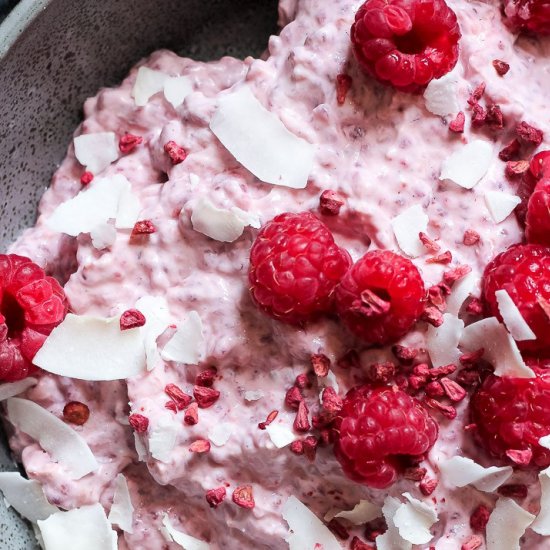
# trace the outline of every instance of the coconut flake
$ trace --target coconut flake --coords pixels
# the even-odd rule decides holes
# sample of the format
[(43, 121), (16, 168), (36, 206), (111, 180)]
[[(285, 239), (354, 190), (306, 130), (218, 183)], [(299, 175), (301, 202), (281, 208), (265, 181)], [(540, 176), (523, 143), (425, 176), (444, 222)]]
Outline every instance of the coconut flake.
[(175, 108), (180, 106), (188, 95), (193, 92), (193, 85), (190, 79), (184, 76), (179, 76), (177, 77), (169, 77), (165, 80), (163, 89), (165, 97), (173, 106)]
[(34, 364), (47, 371), (62, 376), (84, 380), (97, 381), (125, 379), (141, 373), (145, 370), (145, 351), (139, 328), (121, 331), (119, 317), (108, 319), (68, 314), (62, 323), (54, 329), (34, 358)]
[(112, 504), (108, 519), (111, 524), (116, 524), (122, 530), (129, 533), (133, 533), (133, 516), (134, 508), (132, 504), (129, 490), (126, 478), (123, 474), (118, 474), (115, 480), (115, 490)]
[(54, 513), (58, 512), (58, 508), (49, 503), (45, 495), (41, 484), (34, 480), (28, 480), (23, 477), (17, 472), (0, 472), (0, 488), (7, 502), (22, 516), (26, 519), (34, 523), (39, 520), (44, 520)]
[(244, 399), (247, 401), (257, 401), (264, 397), (265, 395), (263, 391), (261, 390), (249, 390), (244, 392)]
[(315, 514), (294, 496), (290, 496), (282, 507), (282, 517), (288, 523), (290, 532), (286, 539), (289, 545), (289, 550), (312, 550), (320, 546), (324, 550), (341, 550), (341, 547), (334, 535)]
[(233, 242), (241, 236), (245, 227), (256, 223), (257, 217), (251, 217), (245, 212), (235, 207), (230, 210), (216, 208), (207, 197), (199, 199), (193, 210), (191, 220), (194, 230), (199, 232), (215, 240), (223, 242)]
[(513, 468), (509, 466), (501, 467), (492, 466), (487, 469), (472, 460), (461, 456), (456, 456), (442, 462), (439, 466), (442, 477), (444, 481), (447, 485), (461, 488), (468, 485), (472, 485), (481, 491), (492, 493), (507, 481), (513, 475)]
[(451, 293), (447, 300), (446, 312), (457, 317), (466, 299), (473, 293), (479, 279), (472, 271), (464, 277), (454, 283)]
[(520, 540), (526, 529), (534, 520), (535, 516), (529, 513), (517, 504), (512, 499), (505, 497), (500, 497), (490, 516), (486, 529), (486, 538), (487, 550), (503, 550), (503, 541), (505, 541), (506, 550), (520, 550)]
[(464, 188), (469, 189), (473, 188), (486, 174), (492, 161), (493, 155), (493, 148), (491, 144), (482, 140), (475, 140), (463, 146), (444, 161), (440, 177), (440, 180), (450, 180)]
[(132, 190), (130, 182), (126, 179), (126, 183), (120, 192), (115, 225), (116, 229), (132, 229), (138, 220), (141, 209), (141, 204), (139, 198)]
[(513, 338), (517, 341), (534, 340), (536, 336), (527, 323), (521, 314), (518, 308), (508, 293), (504, 288), (495, 292), (495, 296), (497, 300), (499, 311), (508, 330)]
[(457, 363), (461, 354), (458, 348), (459, 342), (464, 329), (464, 322), (456, 316), (446, 312), (443, 316), (443, 322), (440, 327), (429, 326), (426, 335), (426, 347), (430, 357), (433, 367), (438, 367)]
[(458, 88), (458, 77), (453, 71), (438, 79), (431, 80), (423, 93), (426, 105), (426, 109), (432, 113), (439, 116), (444, 116), (457, 113), (460, 109), (457, 96)]
[(177, 436), (179, 429), (179, 425), (168, 413), (163, 413), (158, 419), (155, 426), (150, 430), (149, 439), (149, 451), (156, 460), (166, 463), (170, 462), (172, 452), (176, 444)]
[(393, 518), (394, 525), (398, 528), (401, 538), (414, 544), (426, 544), (434, 537), (430, 531), (431, 527), (438, 521), (438, 515), (432, 507), (423, 502), (413, 498), (409, 493), (402, 494), (409, 502), (400, 505)]
[[(550, 536), (550, 467), (540, 472), (539, 476), (539, 480), (541, 488), (540, 509), (539, 513), (534, 521), (531, 525), (531, 529), (535, 532), (543, 536)], [(539, 442), (545, 438), (541, 438)], [(550, 436), (546, 436), (547, 439)], [(546, 448), (549, 448), (545, 445)]]
[(7, 411), (10, 422), (39, 443), (42, 448), (50, 454), (51, 458), (64, 467), (71, 479), (79, 479), (91, 472), (95, 471), (100, 466), (85, 440), (74, 430), (47, 410), (32, 401), (14, 397), (7, 400)]
[(517, 345), (504, 326), (494, 317), (490, 317), (472, 324), (464, 329), (460, 343), (461, 347), (469, 351), (475, 351), (484, 348), (484, 357), (494, 366), (494, 374), (498, 376), (507, 376), (521, 378), (535, 378), (535, 373), (524, 362)]
[(488, 209), (496, 224), (505, 220), (521, 202), (521, 200), (518, 196), (498, 191), (487, 191), (485, 194), (485, 201)]
[(425, 254), (426, 250), (419, 237), (419, 232), (426, 233), (429, 219), (423, 208), (419, 203), (408, 208), (396, 217), (392, 219), (391, 224), (398, 244), (402, 251), (409, 256), (414, 258)]
[(141, 334), (144, 341), (147, 365), (147, 370), (151, 370), (162, 360), (158, 349), (157, 342), (158, 337), (165, 331), (170, 322), (170, 315), (167, 302), (164, 297), (147, 296), (143, 296), (136, 302), (135, 307), (146, 317), (146, 324), (140, 328)]
[(106, 222), (98, 225), (90, 231), (90, 235), (94, 248), (101, 250), (111, 247), (115, 243), (117, 234), (116, 229), (112, 224)]
[(174, 528), (167, 514), (165, 513), (162, 520), (163, 528), (163, 534), (168, 542), (174, 542), (179, 545), (185, 550), (210, 550), (210, 544), (190, 536)]
[(204, 337), (202, 331), (202, 322), (199, 314), (195, 311), (190, 311), (184, 321), (180, 323), (175, 333), (172, 337), (166, 344), (161, 353), (162, 358), (168, 361), (172, 361), (187, 364), (198, 364), (204, 354)]
[(266, 426), (266, 431), (272, 443), (279, 449), (283, 448), (287, 446), (293, 442), (296, 438), (295, 434), (292, 429), (287, 426), (280, 423), (273, 423)]
[(263, 182), (299, 189), (305, 188), (314, 163), (315, 149), (313, 145), (291, 133), (276, 115), (265, 109), (247, 86), (243, 85), (227, 94), (220, 96), (217, 111), (210, 124), (211, 130), (229, 151), (242, 165)]
[(212, 443), (216, 446), (220, 447), (226, 444), (232, 435), (233, 431), (233, 424), (225, 422), (215, 424), (208, 432), (208, 437)]
[(383, 534), (376, 537), (376, 546), (377, 550), (412, 550), (412, 543), (402, 538), (398, 529), (394, 522), (394, 518), (397, 512), (402, 505), (400, 501), (394, 497), (388, 496), (385, 500), (382, 508), (382, 512), (386, 521), (387, 529)]
[(89, 171), (96, 175), (100, 173), (119, 157), (119, 152), (115, 133), (111, 132), (100, 132), (96, 133), (84, 134), (76, 137), (73, 139), (75, 155), (78, 161)]
[(351, 510), (347, 511), (341, 511), (337, 513), (328, 520), (335, 518), (341, 518), (347, 520), (353, 524), (359, 526), (371, 521), (381, 516), (382, 512), (380, 507), (367, 500), (360, 500), (358, 504)]
[(138, 460), (142, 462), (145, 462), (147, 458), (147, 449), (144, 444), (142, 440), (142, 438), (138, 433), (134, 432), (134, 440), (136, 452), (138, 456)]
[(14, 396), (18, 395), (24, 392), (31, 387), (37, 384), (38, 380), (32, 377), (28, 377), (28, 378), (14, 382), (2, 384), (0, 386), (0, 402)]
[(141, 107), (145, 106), (151, 97), (164, 90), (165, 85), (170, 76), (160, 71), (154, 70), (147, 67), (140, 67), (138, 70), (135, 82), (132, 91), (132, 96), (134, 99), (137, 106)]
[(45, 550), (116, 550), (118, 545), (118, 538), (117, 533), (113, 531), (106, 517), (103, 507), (99, 504), (89, 505), (66, 512), (57, 512), (44, 521), (37, 521), (44, 544)]

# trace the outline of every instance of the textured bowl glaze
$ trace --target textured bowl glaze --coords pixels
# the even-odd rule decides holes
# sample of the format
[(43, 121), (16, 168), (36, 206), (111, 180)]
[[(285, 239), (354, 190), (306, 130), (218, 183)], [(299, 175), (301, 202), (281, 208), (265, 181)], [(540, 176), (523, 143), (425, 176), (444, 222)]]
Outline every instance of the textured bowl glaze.
[[(89, 2), (74, 0), (22, 0), (0, 27), (0, 252), (24, 229), (34, 222), (38, 201), (65, 152), (73, 131), (79, 122), (83, 101), (103, 86), (115, 85), (140, 58), (159, 48), (167, 48), (199, 60), (215, 59), (225, 55), (241, 57), (248, 55), (260, 56), (266, 46), (269, 35), (276, 31), (277, 0), (154, 0), (135, 0), (131, 3), (120, 0), (96, 0)], [(0, 498), (0, 549), (30, 550), (36, 547), (33, 531), (12, 511), (7, 510)], [(0, 470), (12, 470), (16, 467), (9, 455), (5, 441), (0, 441)]]

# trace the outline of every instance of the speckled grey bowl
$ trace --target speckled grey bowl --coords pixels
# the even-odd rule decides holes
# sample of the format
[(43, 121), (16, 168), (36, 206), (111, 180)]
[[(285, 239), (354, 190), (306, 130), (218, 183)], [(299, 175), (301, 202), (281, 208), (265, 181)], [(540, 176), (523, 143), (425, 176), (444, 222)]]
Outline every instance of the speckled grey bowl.
[[(216, 59), (224, 55), (259, 55), (265, 49), (269, 35), (276, 31), (277, 0), (22, 0), (0, 27), (0, 252), (24, 229), (34, 222), (38, 201), (65, 152), (72, 133), (79, 121), (83, 101), (103, 86), (113, 85), (120, 81), (136, 61), (156, 49), (165, 47), (200, 60)], [(37, 547), (31, 529), (11, 511), (7, 511), (0, 498), (0, 549), (5, 550), (30, 550)], [(4, 441), (0, 440), (0, 470), (15, 469)]]

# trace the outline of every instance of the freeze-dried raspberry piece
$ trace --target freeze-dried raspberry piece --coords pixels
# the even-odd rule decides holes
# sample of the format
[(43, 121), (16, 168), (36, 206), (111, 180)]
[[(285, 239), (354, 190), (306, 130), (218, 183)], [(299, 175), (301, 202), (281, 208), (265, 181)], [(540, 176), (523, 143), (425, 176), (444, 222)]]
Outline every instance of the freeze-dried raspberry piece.
[(493, 65), (495, 69), (495, 70), (499, 76), (503, 76), (507, 74), (510, 69), (510, 65), (504, 61), (495, 59), (494, 61), (493, 59)]
[(188, 155), (185, 149), (179, 145), (174, 141), (168, 141), (164, 146), (164, 150), (169, 157), (173, 165), (177, 165), (185, 161)]
[(76, 401), (71, 401), (64, 406), (63, 412), (63, 416), (66, 421), (73, 424), (78, 425), (84, 425), (88, 420), (90, 415), (90, 411), (87, 405), (83, 403)]
[(143, 138), (140, 136), (128, 133), (126, 133), (120, 138), (119, 143), (119, 149), (123, 154), (127, 154), (133, 151), (143, 142)]
[(123, 312), (120, 318), (120, 330), (123, 331), (144, 326), (146, 322), (146, 318), (141, 312), (135, 309), (130, 309)]
[(236, 488), (233, 493), (232, 498), (233, 502), (239, 506), (246, 509), (252, 509), (255, 507), (255, 503), (253, 495), (253, 488), (249, 485), (245, 485)]
[(210, 507), (215, 509), (222, 503), (226, 496), (226, 488), (222, 486), (217, 488), (206, 491), (206, 500), (210, 506)]
[(338, 74), (336, 82), (337, 96), (337, 101), (339, 105), (343, 105), (345, 103), (346, 97), (348, 93), (351, 88), (353, 81), (352, 77), (346, 74)]
[(504, 8), (505, 22), (510, 29), (514, 32), (525, 31), (536, 34), (546, 35), (550, 35), (550, 3), (546, 0), (504, 0), (503, 4)]
[(141, 414), (131, 414), (129, 417), (129, 422), (131, 427), (138, 433), (145, 433), (149, 426), (149, 419)]

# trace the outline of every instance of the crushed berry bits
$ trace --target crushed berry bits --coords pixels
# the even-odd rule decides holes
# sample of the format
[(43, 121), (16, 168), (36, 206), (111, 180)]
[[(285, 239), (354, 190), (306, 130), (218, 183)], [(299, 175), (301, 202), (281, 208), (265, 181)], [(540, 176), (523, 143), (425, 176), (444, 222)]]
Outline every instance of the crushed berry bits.
[(151, 220), (143, 220), (136, 222), (132, 231), (132, 236), (141, 235), (145, 235), (152, 234), (156, 232), (156, 227)]
[(139, 145), (143, 142), (143, 138), (140, 136), (128, 133), (126, 133), (120, 138), (119, 143), (119, 150), (124, 154), (128, 154), (136, 149), (138, 145)]
[(352, 86), (353, 82), (352, 77), (346, 74), (338, 74), (336, 79), (337, 101), (339, 105), (343, 105), (345, 102), (348, 93)]
[(456, 116), (449, 124), (449, 130), (455, 133), (462, 133), (464, 132), (465, 124), (465, 116), (464, 112), (460, 111)]
[(355, 55), (359, 63), (364, 70), (382, 82), (402, 91), (409, 92), (420, 92), (432, 79), (441, 77), (453, 69), (457, 61), (459, 48), (458, 43), (461, 35), (455, 12), (442, 0), (368, 0), (358, 10), (351, 31), (351, 38)]
[(176, 410), (183, 410), (192, 402), (192, 397), (183, 392), (184, 391), (175, 384), (169, 384), (165, 386), (165, 393), (170, 397), (176, 408)]
[(145, 325), (146, 319), (144, 315), (139, 311), (135, 309), (130, 309), (123, 312), (120, 318), (120, 330), (123, 331), (127, 330), (141, 327)]
[(342, 207), (345, 203), (344, 199), (339, 195), (335, 192), (331, 190), (324, 190), (320, 197), (320, 201), (319, 208), (322, 215), (329, 216), (335, 216), (339, 214)]
[(205, 496), (206, 500), (210, 507), (215, 509), (222, 503), (226, 496), (226, 488), (222, 486), (217, 488), (213, 489), (207, 491)]
[(71, 401), (64, 406), (63, 412), (63, 416), (64, 420), (68, 422), (79, 426), (83, 425), (88, 421), (90, 414), (89, 408), (86, 404), (76, 401)]
[(146, 432), (149, 426), (149, 419), (141, 414), (131, 414), (129, 417), (129, 421), (130, 425), (134, 430), (136, 432), (141, 434)]
[(90, 184), (93, 181), (94, 177), (93, 173), (89, 172), (90, 171), (86, 171), (81, 175), (80, 180), (81, 185), (86, 186)]
[(507, 74), (510, 69), (510, 65), (507, 63), (501, 60), (495, 59), (492, 63), (495, 70), (499, 76), (503, 76)]
[(534, 126), (530, 125), (524, 121), (522, 121), (517, 125), (516, 130), (516, 134), (519, 139), (525, 143), (535, 146), (537, 146), (541, 144), (543, 140), (544, 136), (542, 131)]
[(177, 165), (185, 161), (188, 155), (185, 149), (179, 145), (174, 141), (168, 141), (164, 146), (164, 151), (169, 157), (173, 165)]
[(234, 503), (243, 508), (248, 509), (252, 509), (255, 507), (255, 503), (253, 495), (253, 488), (249, 485), (245, 485), (236, 488), (232, 495), (232, 499)]
[(504, 12), (506, 25), (514, 32), (524, 31), (535, 34), (550, 35), (550, 4), (544, 0), (504, 0)]
[(199, 408), (209, 408), (218, 400), (220, 396), (220, 392), (212, 388), (201, 386), (194, 386), (193, 394), (197, 402)]
[(211, 450), (211, 445), (209, 441), (203, 439), (199, 439), (194, 442), (190, 445), (189, 450), (190, 452), (200, 454), (207, 453)]
[(195, 402), (189, 405), (185, 411), (184, 416), (184, 423), (187, 425), (196, 425), (198, 422), (198, 404)]

